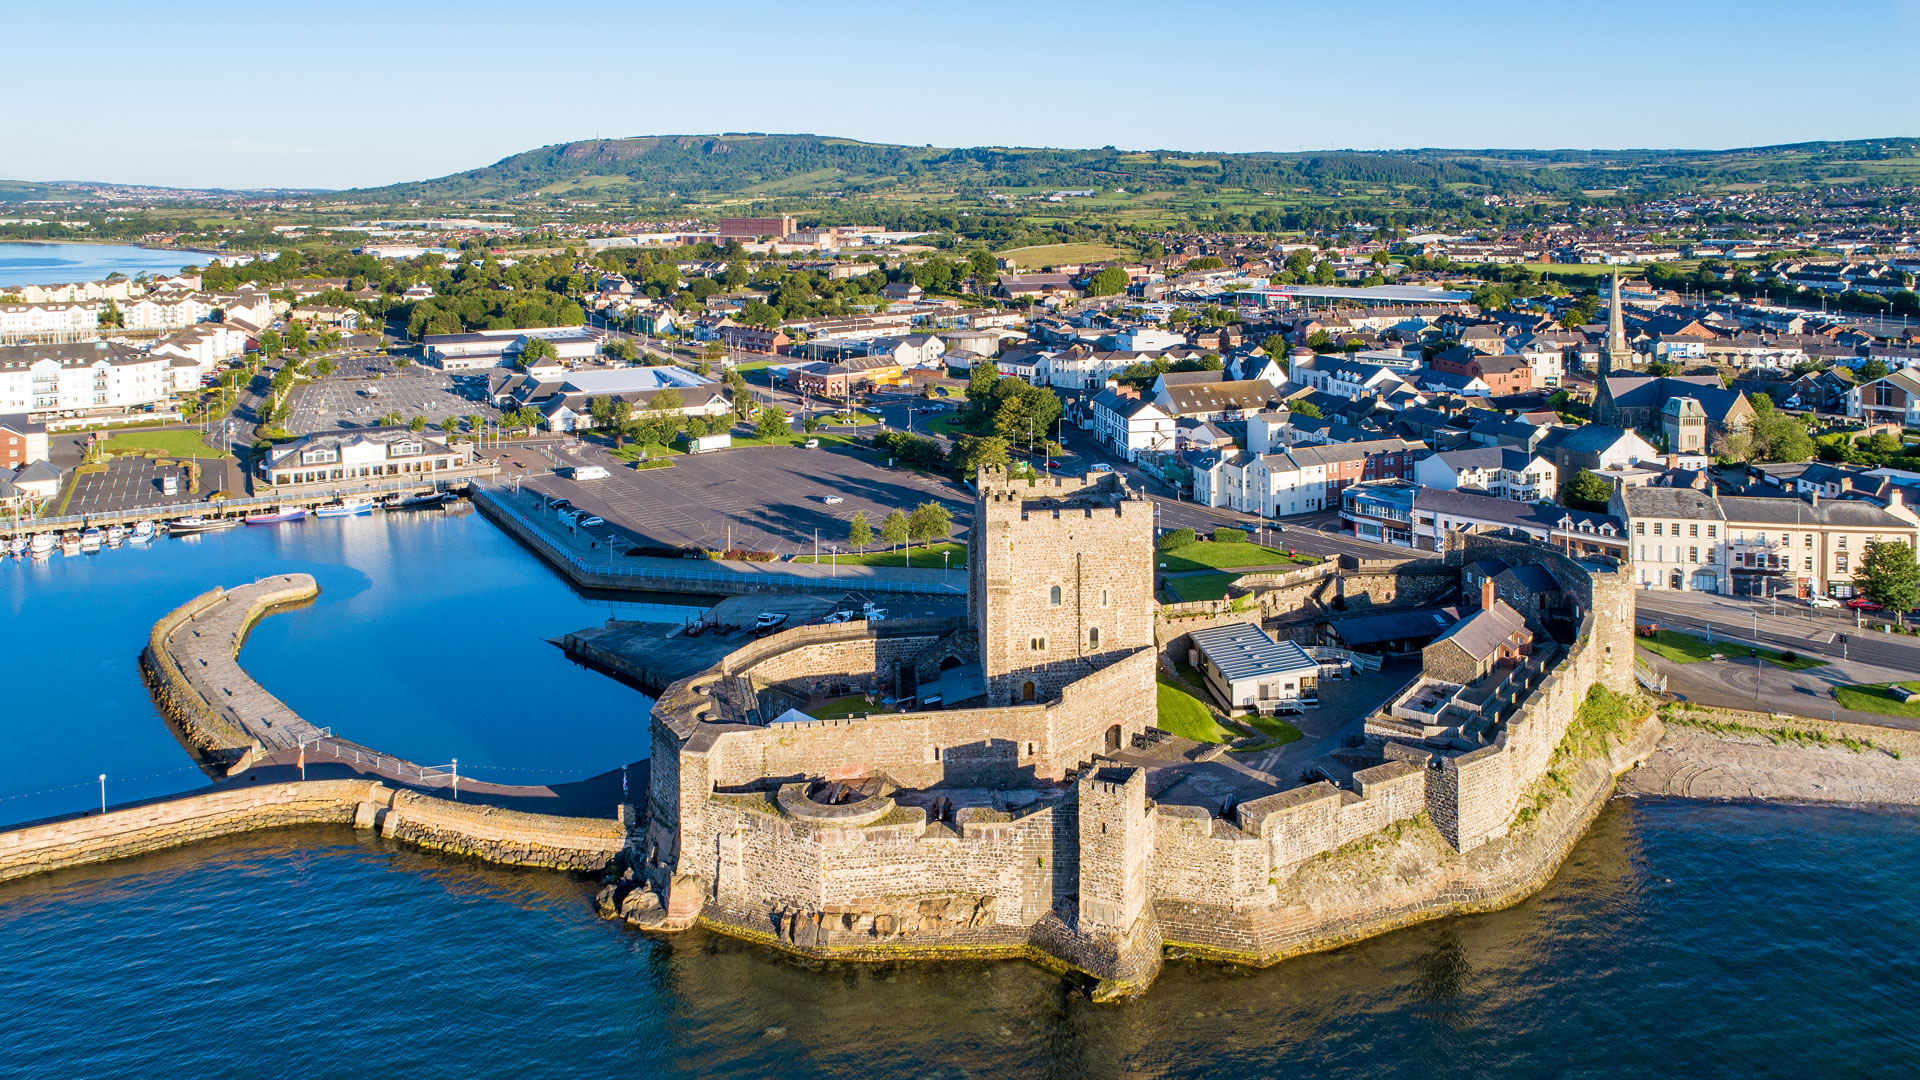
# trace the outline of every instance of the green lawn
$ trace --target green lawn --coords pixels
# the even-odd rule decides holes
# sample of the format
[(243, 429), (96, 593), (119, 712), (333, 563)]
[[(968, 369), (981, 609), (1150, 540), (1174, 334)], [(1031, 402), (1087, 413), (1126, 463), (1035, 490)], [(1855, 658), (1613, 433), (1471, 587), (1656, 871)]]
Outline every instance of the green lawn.
[(1303, 737), (1303, 733), (1293, 724), (1275, 717), (1255, 715), (1240, 718), (1239, 722), (1253, 728), (1264, 737), (1256, 743), (1233, 749), (1235, 753), (1263, 752), (1289, 744)]
[(1064, 243), (1007, 249), (995, 254), (1014, 258), (1018, 267), (1023, 270), (1041, 267), (1092, 262), (1101, 262), (1124, 257), (1127, 253), (1113, 246), (1091, 243)]
[(971, 434), (971, 430), (962, 423), (958, 412), (942, 413), (918, 422), (918, 425), (923, 432), (931, 432), (952, 437)]
[[(817, 561), (823, 563), (836, 562), (840, 565), (857, 565), (883, 567), (910, 567), (925, 569), (941, 569), (943, 552), (951, 555), (944, 566), (957, 569), (967, 566), (967, 545), (955, 542), (934, 544), (931, 549), (917, 546), (907, 551), (880, 550), (856, 554), (842, 553), (836, 557), (820, 556)], [(794, 557), (791, 562), (810, 563), (817, 560), (812, 555)]]
[(1186, 689), (1161, 676), (1157, 688), (1157, 715), (1156, 726), (1170, 734), (1206, 743), (1221, 743), (1232, 737), (1232, 733), (1218, 724), (1204, 704)]
[(1920, 718), (1920, 700), (1910, 703), (1901, 701), (1891, 694), (1890, 686), (1894, 685), (1913, 690), (1920, 690), (1920, 682), (1909, 681), (1896, 684), (1879, 683), (1875, 684), (1857, 684), (1839, 687), (1832, 691), (1839, 706), (1856, 711), (1898, 716)]
[(813, 434), (795, 433), (767, 439), (754, 435), (746, 435), (734, 434), (733, 439), (733, 447), (756, 446), (803, 446), (808, 439), (817, 439), (822, 447), (838, 445), (856, 445), (857, 436), (832, 433), (823, 430)]
[(832, 700), (816, 708), (803, 710), (809, 715), (822, 720), (843, 718), (868, 714), (874, 710), (876, 706), (869, 704), (864, 694), (854, 694)]
[(1222, 569), (1294, 563), (1306, 565), (1317, 560), (1310, 556), (1289, 557), (1285, 550), (1261, 546), (1250, 542), (1224, 543), (1207, 540), (1200, 540), (1169, 552), (1156, 552), (1155, 562), (1160, 569), (1172, 572), (1208, 569)]
[(1183, 601), (1200, 601), (1225, 599), (1227, 589), (1240, 575), (1236, 573), (1218, 572), (1185, 577), (1165, 579), (1166, 589)]
[[(1726, 641), (1709, 644), (1700, 637), (1678, 631), (1661, 629), (1655, 638), (1637, 637), (1637, 644), (1648, 651), (1678, 663), (1691, 663), (1710, 660), (1716, 652), (1732, 659), (1746, 656), (1755, 647)], [(1796, 654), (1794, 659), (1788, 660), (1782, 652), (1762, 647), (1757, 649), (1758, 656), (1774, 666), (1793, 671), (1824, 665), (1825, 661)]]
[(119, 432), (109, 437), (105, 444), (106, 452), (116, 454), (158, 453), (183, 458), (223, 458), (225, 453), (207, 444), (196, 430), (169, 429)]
[(617, 459), (632, 462), (639, 461), (642, 457), (657, 458), (684, 455), (684, 451), (673, 446), (659, 443), (642, 444), (630, 441), (624, 446), (609, 449), (609, 455)]

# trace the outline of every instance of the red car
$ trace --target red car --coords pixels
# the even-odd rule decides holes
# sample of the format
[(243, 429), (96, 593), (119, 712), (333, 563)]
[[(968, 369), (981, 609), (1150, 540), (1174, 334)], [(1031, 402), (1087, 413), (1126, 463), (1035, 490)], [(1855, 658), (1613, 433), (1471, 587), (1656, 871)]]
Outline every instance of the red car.
[(1882, 606), (1863, 597), (1856, 597), (1846, 601), (1846, 606), (1859, 611), (1882, 611)]

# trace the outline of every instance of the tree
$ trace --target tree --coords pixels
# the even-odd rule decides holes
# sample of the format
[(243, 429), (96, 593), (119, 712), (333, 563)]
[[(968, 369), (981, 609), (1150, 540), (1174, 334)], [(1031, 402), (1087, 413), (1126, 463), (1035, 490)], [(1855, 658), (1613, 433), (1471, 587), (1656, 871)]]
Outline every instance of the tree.
[(408, 420), (407, 425), (411, 431), (418, 433), (423, 431), (428, 426), (428, 422), (424, 415), (416, 414)]
[(1859, 366), (1856, 372), (1857, 381), (1862, 383), (1885, 377), (1889, 372), (1888, 365), (1882, 360), (1876, 357), (1867, 360)]
[(616, 447), (623, 447), (628, 430), (632, 427), (634, 412), (631, 402), (623, 398), (614, 398), (609, 401), (607, 422), (614, 435)]
[(850, 549), (865, 549), (873, 543), (874, 535), (872, 527), (865, 511), (855, 511), (849, 521), (848, 538)]
[(901, 545), (909, 542), (911, 535), (909, 519), (905, 512), (896, 508), (883, 519), (880, 529), (880, 536), (883, 542), (897, 549)]
[(791, 430), (786, 412), (780, 408), (770, 405), (763, 405), (758, 412), (756, 422), (756, 433), (759, 437), (771, 441), (789, 434)]
[(335, 361), (330, 358), (322, 358), (315, 361), (312, 366), (315, 377), (324, 378), (332, 374), (336, 367)]
[(1322, 412), (1316, 404), (1309, 400), (1299, 399), (1286, 404), (1292, 415), (1311, 418), (1322, 418)]
[(1005, 468), (1009, 464), (1010, 456), (1007, 440), (996, 436), (960, 436), (954, 443), (950, 456), (950, 461), (956, 475), (965, 480), (975, 476), (980, 469)]
[(1564, 507), (1604, 512), (1612, 494), (1612, 487), (1609, 481), (1582, 467), (1562, 483), (1559, 492), (1559, 502)]
[(997, 383), (991, 396), (995, 402), (993, 413), (994, 432), (1011, 445), (1026, 445), (1028, 441), (1045, 439), (1054, 424), (1062, 415), (1063, 406), (1056, 392), (1049, 388), (1034, 386), (1016, 378), (1006, 378)]
[(933, 501), (926, 501), (915, 508), (909, 516), (909, 537), (929, 547), (937, 540), (945, 540), (951, 535), (952, 529), (951, 513), (943, 504)]
[(1162, 535), (1155, 545), (1157, 550), (1161, 552), (1170, 552), (1191, 545), (1197, 541), (1197, 534), (1194, 529), (1182, 527), (1170, 530)]
[(1903, 624), (1905, 613), (1920, 604), (1920, 566), (1910, 545), (1901, 541), (1869, 542), (1854, 575), (1854, 581), (1858, 589), (1869, 599), (1895, 614)]
[(519, 354), (517, 363), (523, 370), (542, 360), (556, 359), (558, 355), (556, 346), (550, 340), (543, 338), (533, 338), (528, 341)]
[(1092, 296), (1105, 296), (1125, 293), (1130, 283), (1130, 279), (1125, 270), (1118, 267), (1108, 267), (1095, 274), (1089, 282), (1088, 293)]
[(1269, 357), (1281, 361), (1283, 368), (1285, 365), (1285, 360), (1290, 352), (1290, 347), (1284, 335), (1278, 334), (1273, 334), (1265, 338), (1261, 345), (1261, 350)]

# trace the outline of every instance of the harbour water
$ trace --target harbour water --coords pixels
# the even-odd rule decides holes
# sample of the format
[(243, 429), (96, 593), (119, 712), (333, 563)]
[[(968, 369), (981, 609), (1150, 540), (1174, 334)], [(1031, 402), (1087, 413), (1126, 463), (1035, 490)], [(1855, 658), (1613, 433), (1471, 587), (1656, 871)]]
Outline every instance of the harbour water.
[[(1613, 803), (1546, 891), (1506, 912), (1444, 920), (1259, 972), (1176, 959), (1142, 1000), (1094, 1006), (1081, 986), (1020, 962), (868, 965), (807, 963), (699, 932), (659, 941), (593, 915), (593, 881), (436, 855), (340, 827), (269, 831), (0, 886), (0, 1076), (25, 1078), (470, 1076), (1097, 1077), (1473, 1077), (1910, 1075), (1919, 1067), (1920, 813), (1651, 801)], [(315, 604), (265, 618), (242, 653), (244, 665), (297, 709), (342, 735), (424, 760), (589, 775), (644, 754), (646, 697), (566, 661), (544, 638), (639, 608), (582, 598), (477, 515), (395, 514), (238, 530), (79, 557), (0, 564), (0, 641), (13, 674), (0, 723), (0, 815), (10, 822), (88, 806), (102, 770), (117, 801), (200, 783), (148, 703), (134, 659), (153, 620), (204, 588), (289, 569), (314, 573), (323, 589)]]
[(590, 776), (646, 756), (648, 697), (570, 661), (545, 639), (615, 617), (676, 619), (690, 610), (585, 598), (480, 516), (428, 511), (255, 526), (49, 559), (0, 561), (0, 651), (14, 671), (0, 716), (9, 752), (0, 753), (0, 825), (84, 809), (99, 802), (97, 775), (106, 773), (108, 800), (118, 802), (177, 792), (204, 782), (159, 717), (137, 672), (137, 656), (153, 623), (171, 609), (214, 586), (240, 584), (274, 572), (303, 571), (315, 575), (322, 593), (312, 605), (264, 617), (252, 632), (241, 661), (259, 681), (309, 720), (348, 739), (430, 765), (459, 759), (463, 775), (506, 783), (541, 783)]
[(134, 245), (28, 241), (0, 241), (0, 288), (28, 284), (50, 284), (100, 280), (116, 272), (132, 277), (144, 273), (173, 273), (188, 265), (205, 266), (209, 256), (198, 252), (143, 248)]
[(505, 870), (401, 848), (342, 829), (264, 834), (0, 887), (0, 984), (10, 991), (0, 1018), (0, 1072), (19, 1078), (360, 1077), (375, 1071), (418, 1078), (487, 1076), (990, 1077), (1729, 1077), (1907, 1076), (1920, 1066), (1913, 1002), (1920, 983), (1920, 915), (1912, 882), (1920, 861), (1920, 817), (1900, 812), (1655, 802), (1613, 804), (1545, 892), (1506, 912), (1445, 920), (1257, 972), (1176, 960), (1142, 1000), (1095, 1006), (1074, 986), (1022, 962), (868, 966), (798, 963), (755, 947), (700, 935), (653, 941), (591, 914), (589, 885), (563, 875)]

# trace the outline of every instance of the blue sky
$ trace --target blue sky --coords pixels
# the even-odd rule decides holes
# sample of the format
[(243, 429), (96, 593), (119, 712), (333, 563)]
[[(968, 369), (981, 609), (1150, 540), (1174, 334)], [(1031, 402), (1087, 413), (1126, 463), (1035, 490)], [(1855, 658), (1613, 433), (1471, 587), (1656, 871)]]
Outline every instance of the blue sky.
[(0, 178), (164, 183), (200, 186), (357, 186), (423, 178), (478, 166), (531, 147), (595, 136), (732, 131), (811, 132), (886, 142), (1248, 151), (1356, 147), (1713, 147), (1920, 134), (1900, 86), (1920, 24), (1920, 0), (1558, 3), (1188, 3), (820, 2), (636, 3), (565, 6), (501, 2), (133, 3), (105, 0), (76, 21), (71, 5), (19, 5), (0, 26)]

